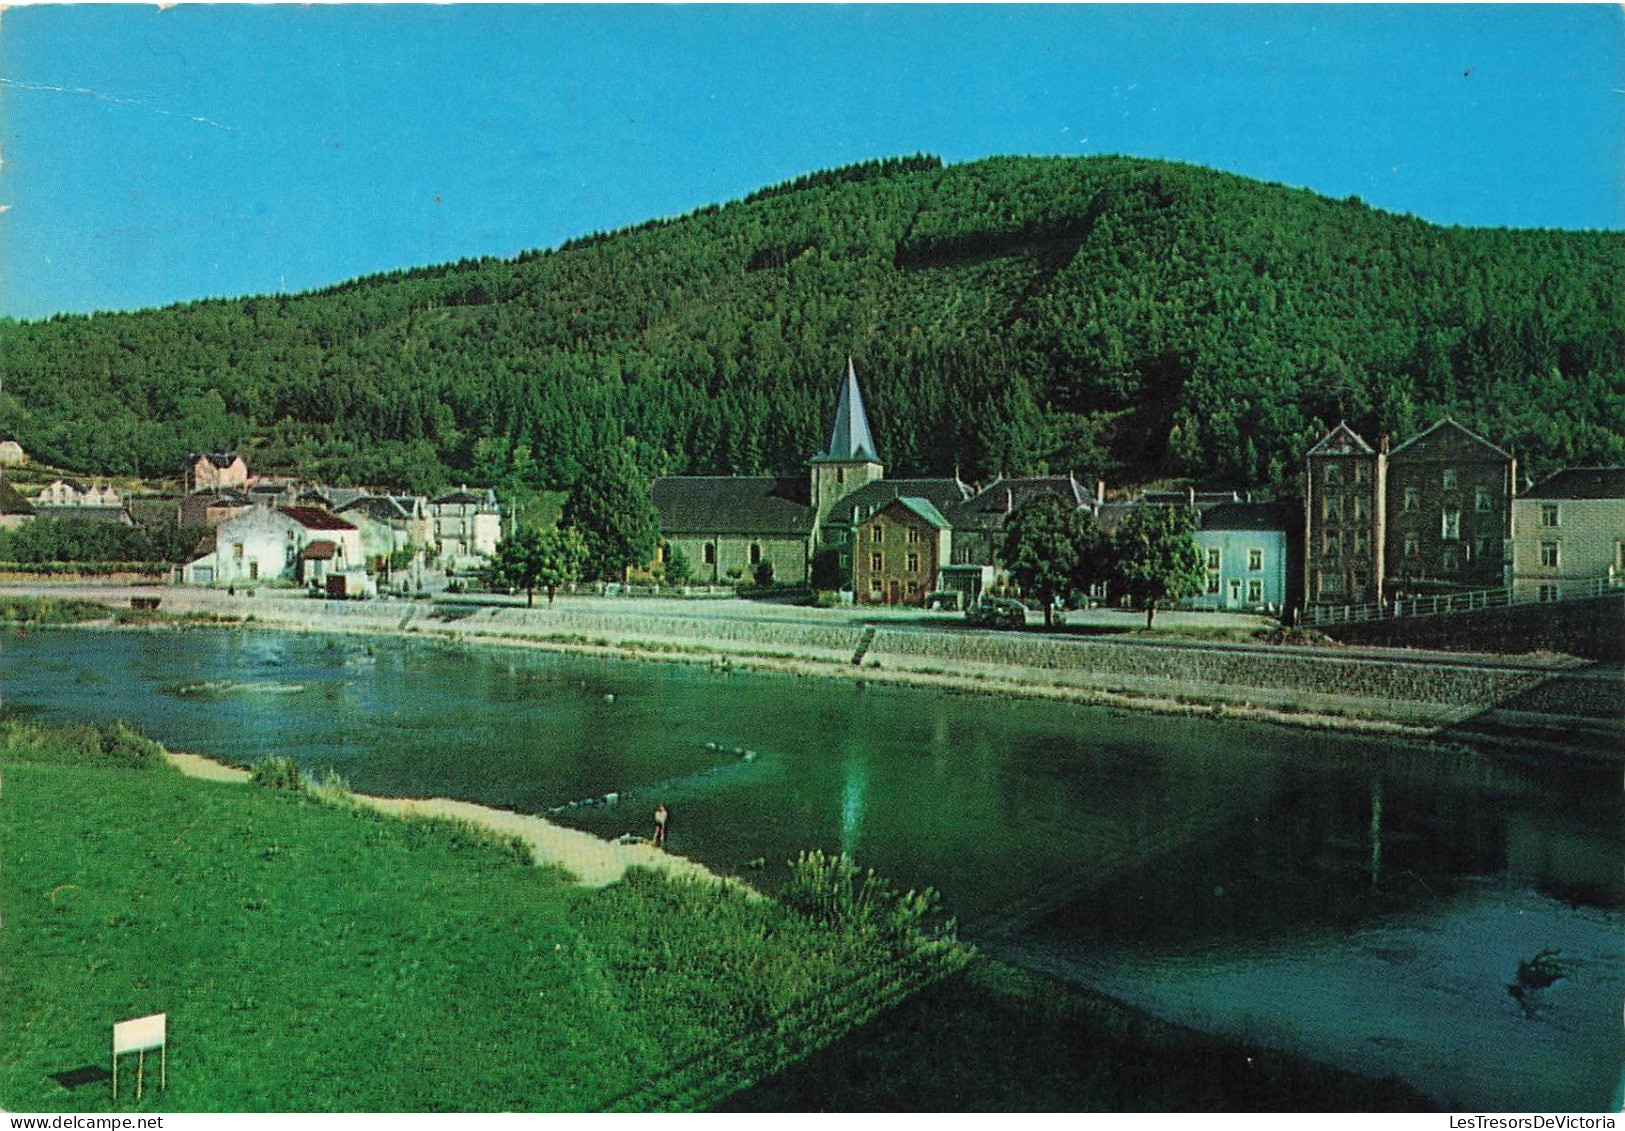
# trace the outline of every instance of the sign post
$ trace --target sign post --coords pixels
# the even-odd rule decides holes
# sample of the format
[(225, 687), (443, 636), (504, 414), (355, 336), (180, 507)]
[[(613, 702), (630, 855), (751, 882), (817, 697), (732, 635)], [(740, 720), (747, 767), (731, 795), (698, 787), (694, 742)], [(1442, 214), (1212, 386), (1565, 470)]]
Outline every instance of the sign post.
[(118, 1071), (118, 1056), (133, 1051), (138, 1053), (137, 1101), (141, 1100), (145, 1051), (156, 1048), (160, 1050), (161, 1089), (167, 1091), (167, 1015), (161, 1013), (116, 1023), (113, 1027), (112, 1057), (113, 1065), (113, 1098), (117, 1099)]

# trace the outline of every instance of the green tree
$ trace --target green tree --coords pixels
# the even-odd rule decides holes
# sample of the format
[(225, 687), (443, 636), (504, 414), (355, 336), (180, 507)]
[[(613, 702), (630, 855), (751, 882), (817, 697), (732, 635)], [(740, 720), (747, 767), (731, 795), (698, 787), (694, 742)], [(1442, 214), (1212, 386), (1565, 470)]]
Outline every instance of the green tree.
[(1076, 588), (1085, 588), (1099, 576), (1104, 556), (1104, 543), (1091, 517), (1067, 500), (1057, 495), (1043, 495), (1026, 503), (1011, 516), (1006, 525), (1002, 554), (1004, 566), (1025, 594), (1036, 594), (1042, 599), (1046, 628), (1053, 626), (1053, 608), (1057, 598)]
[(664, 569), (664, 579), (666, 584), (672, 586), (685, 586), (692, 577), (692, 566), (687, 556), (680, 547), (674, 545), (669, 547)]
[(659, 544), (658, 517), (653, 504), (648, 482), (624, 448), (607, 448), (591, 456), (562, 511), (562, 524), (580, 531), (586, 550), (583, 573), (590, 580), (623, 580), (627, 568), (644, 565), (652, 559)]
[(576, 529), (547, 529), (523, 528), (498, 543), (495, 556), (487, 571), (487, 581), (494, 586), (519, 588), (527, 594), (527, 607), (533, 607), (535, 591), (539, 588), (547, 590), (550, 605), (553, 601), (558, 587), (579, 579), (587, 547)]
[(1152, 626), (1158, 601), (1172, 601), (1201, 592), (1205, 582), (1204, 565), (1200, 549), (1194, 537), (1194, 519), (1189, 511), (1179, 507), (1142, 505), (1131, 510), (1114, 532), (1112, 542), (1116, 578), (1122, 587), (1146, 612), (1148, 629)]

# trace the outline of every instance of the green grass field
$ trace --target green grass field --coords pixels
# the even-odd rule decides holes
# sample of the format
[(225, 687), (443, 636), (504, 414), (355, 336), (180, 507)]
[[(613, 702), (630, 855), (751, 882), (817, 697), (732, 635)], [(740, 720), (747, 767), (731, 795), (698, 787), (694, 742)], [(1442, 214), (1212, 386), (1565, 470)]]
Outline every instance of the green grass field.
[(0, 1105), (12, 1111), (99, 1111), (111, 1108), (109, 1030), (115, 1021), (160, 1011), (169, 1015), (168, 1093), (159, 1093), (150, 1053), (144, 1101), (134, 1102), (134, 1056), (122, 1061), (119, 1110), (233, 1111), (650, 1110), (706, 1106), (846, 1030), (963, 959), (960, 948), (817, 925), (777, 904), (710, 884), (678, 883), (643, 872), (602, 891), (579, 888), (554, 871), (527, 866), (495, 839), (445, 822), (405, 821), (277, 790), (187, 779), (168, 767), (139, 736), (110, 728), (51, 728), (8, 722), (0, 736)]

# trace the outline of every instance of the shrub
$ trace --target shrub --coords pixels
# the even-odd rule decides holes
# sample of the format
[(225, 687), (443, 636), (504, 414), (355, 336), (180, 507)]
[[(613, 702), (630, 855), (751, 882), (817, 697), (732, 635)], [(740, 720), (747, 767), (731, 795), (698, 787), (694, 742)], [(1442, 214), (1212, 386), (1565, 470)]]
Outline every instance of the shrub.
[(292, 792), (306, 792), (306, 782), (296, 762), (288, 756), (267, 756), (252, 765), (250, 779), (253, 784), (267, 788)]
[(119, 720), (98, 728), (99, 761), (134, 769), (146, 769), (162, 763), (164, 759), (164, 748), (157, 742), (133, 730)]
[(779, 894), (781, 902), (804, 916), (822, 924), (901, 939), (926, 936), (926, 920), (938, 907), (938, 895), (932, 888), (898, 894), (890, 883), (870, 869), (862, 870), (845, 854), (829, 855), (820, 850), (802, 852), (791, 866), (791, 875)]
[(774, 579), (774, 567), (772, 561), (764, 560), (757, 565), (754, 574), (754, 578), (758, 586), (765, 588), (772, 586)]

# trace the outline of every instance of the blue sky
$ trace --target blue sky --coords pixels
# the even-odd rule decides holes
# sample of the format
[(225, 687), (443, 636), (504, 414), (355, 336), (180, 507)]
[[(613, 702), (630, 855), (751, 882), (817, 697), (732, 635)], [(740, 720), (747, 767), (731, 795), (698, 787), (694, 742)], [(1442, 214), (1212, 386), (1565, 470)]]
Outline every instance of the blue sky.
[(0, 315), (32, 319), (61, 311), (140, 308), (200, 297), (304, 290), (383, 270), (555, 245), (567, 238), (733, 199), (763, 185), (855, 160), (925, 151), (956, 163), (996, 154), (1125, 154), (1181, 160), (1366, 202), (1443, 224), (1625, 229), (1625, 16), (1619, 6), (996, 5), (177, 6), (37, 5), (0, 13)]

